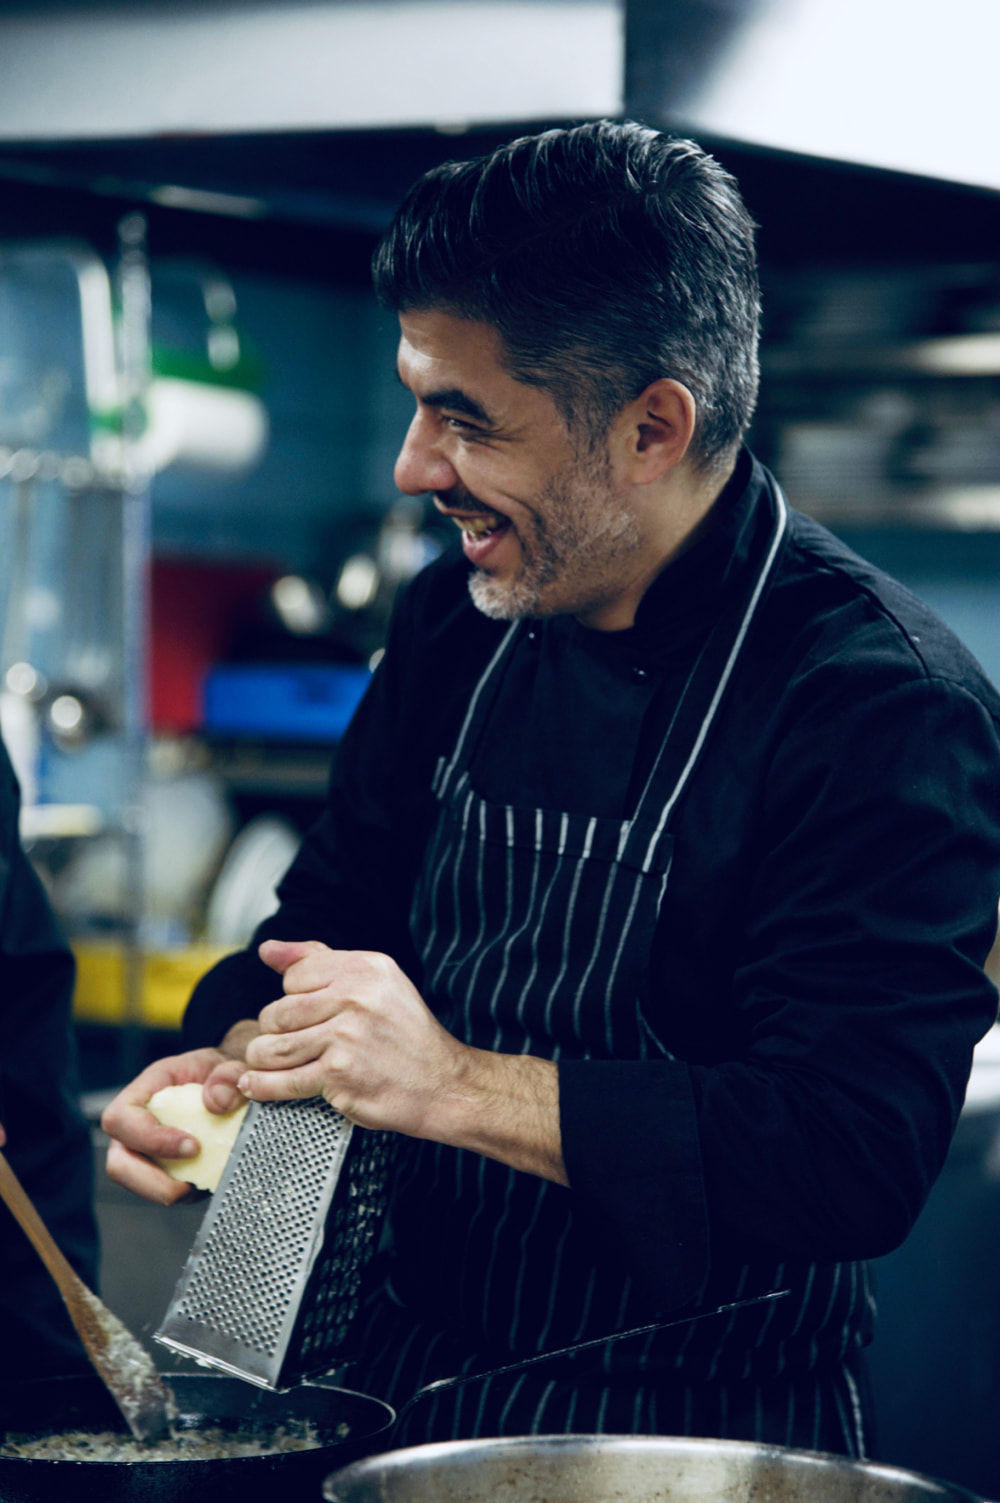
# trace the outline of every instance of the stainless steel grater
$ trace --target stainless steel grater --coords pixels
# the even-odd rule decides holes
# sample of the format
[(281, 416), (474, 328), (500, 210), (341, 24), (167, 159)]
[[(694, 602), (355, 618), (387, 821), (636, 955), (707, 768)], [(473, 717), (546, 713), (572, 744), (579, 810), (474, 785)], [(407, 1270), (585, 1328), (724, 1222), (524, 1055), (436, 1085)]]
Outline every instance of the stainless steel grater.
[(320, 1097), (300, 1101), (253, 1103), (248, 1110), (219, 1185), (212, 1198), (156, 1339), (171, 1349), (267, 1388), (283, 1389), (345, 1361), (348, 1332), (357, 1309), (362, 1273), (378, 1247), (396, 1135), (356, 1127)]

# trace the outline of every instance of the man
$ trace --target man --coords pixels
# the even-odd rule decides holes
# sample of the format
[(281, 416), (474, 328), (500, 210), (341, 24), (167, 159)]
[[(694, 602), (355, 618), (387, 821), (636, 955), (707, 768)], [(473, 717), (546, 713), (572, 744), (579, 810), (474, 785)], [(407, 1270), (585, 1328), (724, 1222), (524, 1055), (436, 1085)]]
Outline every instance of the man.
[(384, 659), (336, 758), (325, 816), (306, 839), (254, 949), (225, 961), (196, 989), (184, 1026), (191, 1051), (152, 1067), (107, 1112), (112, 1176), (165, 1203), (179, 1192), (147, 1159), (184, 1147), (143, 1109), (152, 1091), (173, 1080), (203, 1080), (210, 1105), (321, 1094), (356, 1122), (405, 1135), (384, 1257), (365, 1312), (352, 1384), (399, 1403), (424, 1382), (781, 1289), (786, 1296), (450, 1392), (415, 1407), (405, 1439), (578, 1430), (741, 1436), (861, 1455), (865, 1444), (860, 1351), (871, 1336), (872, 1299), (864, 1261), (903, 1240), (944, 1160), (976, 1043), (995, 1019), (996, 993), (983, 974), (1000, 888), (1000, 700), (970, 657), (921, 604), (788, 507), (773, 480), (740, 445), (755, 403), (758, 302), (752, 227), (731, 177), (695, 146), (637, 126), (604, 122), (518, 141), (483, 160), (437, 168), (412, 189), (375, 257), (376, 290), (400, 319), (399, 372), (417, 407), (395, 471), (402, 491), (430, 494), (462, 532), (462, 552), (425, 570), (399, 606)]
[[(74, 970), (72, 954), (54, 918), (37, 875), (20, 846), (18, 823), (20, 798), (17, 782), (5, 747), (0, 742), (0, 989), (4, 1029), (0, 1063), (0, 1144), (13, 1169), (69, 1261), (91, 1289), (97, 1289), (98, 1235), (92, 1201), (93, 1161), (89, 1128), (80, 1110), (71, 1010)], [(93, 1371), (54, 1283), (28, 1238), (5, 1207), (0, 1207), (0, 1350), (5, 1358), (5, 1381), (44, 1378)]]

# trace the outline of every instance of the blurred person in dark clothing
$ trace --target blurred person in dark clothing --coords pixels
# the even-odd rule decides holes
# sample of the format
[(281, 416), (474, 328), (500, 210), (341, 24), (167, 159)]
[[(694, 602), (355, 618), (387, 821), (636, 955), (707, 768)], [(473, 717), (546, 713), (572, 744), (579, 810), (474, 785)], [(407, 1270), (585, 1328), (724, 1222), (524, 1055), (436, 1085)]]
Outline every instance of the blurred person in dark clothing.
[[(0, 743), (0, 1112), (3, 1153), (70, 1264), (92, 1291), (97, 1287), (99, 1248), (93, 1201), (93, 1155), (90, 1132), (79, 1106), (75, 1043), (71, 1018), (75, 962), (37, 875), (19, 839), (19, 787), (5, 747)], [(50, 1274), (6, 1206), (0, 1205), (0, 1340), (5, 1382), (93, 1371)]]

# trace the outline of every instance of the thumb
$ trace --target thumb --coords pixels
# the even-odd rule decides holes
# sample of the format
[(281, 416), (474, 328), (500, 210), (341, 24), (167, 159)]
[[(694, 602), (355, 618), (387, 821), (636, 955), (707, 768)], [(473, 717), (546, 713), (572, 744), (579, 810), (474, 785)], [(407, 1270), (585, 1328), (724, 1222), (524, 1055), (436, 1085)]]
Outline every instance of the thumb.
[(315, 941), (294, 942), (271, 939), (264, 941), (258, 948), (258, 954), (262, 961), (282, 976), (288, 968), (302, 958), (326, 947)]
[(245, 1098), (239, 1090), (237, 1082), (247, 1068), (242, 1060), (228, 1060), (215, 1068), (206, 1079), (203, 1086), (203, 1102), (208, 1110), (218, 1113), (229, 1113), (245, 1103)]

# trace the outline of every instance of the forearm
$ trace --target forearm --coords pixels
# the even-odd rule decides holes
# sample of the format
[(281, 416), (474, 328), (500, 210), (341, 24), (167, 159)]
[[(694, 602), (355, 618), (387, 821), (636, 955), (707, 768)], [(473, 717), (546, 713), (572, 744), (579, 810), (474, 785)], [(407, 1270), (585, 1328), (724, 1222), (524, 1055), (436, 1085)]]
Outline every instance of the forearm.
[(561, 1148), (558, 1071), (554, 1062), (529, 1056), (498, 1054), (472, 1048), (464, 1048), (456, 1080), (432, 1104), (424, 1136), (454, 1147), (464, 1148), (559, 1184), (569, 1185)]
[(390, 957), (364, 952), (334, 952), (317, 942), (292, 943), (271, 941), (261, 947), (262, 959), (282, 975), (286, 995), (262, 1010), (256, 1037), (245, 1024), (228, 1038), (229, 1048), (244, 1050), (248, 1068), (239, 1079), (239, 1089), (252, 1100), (284, 1100), (321, 1095), (356, 1124), (464, 1148), (564, 1185), (568, 1183), (561, 1150), (558, 1073), (554, 1062), (530, 1056), (500, 1054), (467, 1046), (449, 1033), (433, 1015), (411, 982)]

